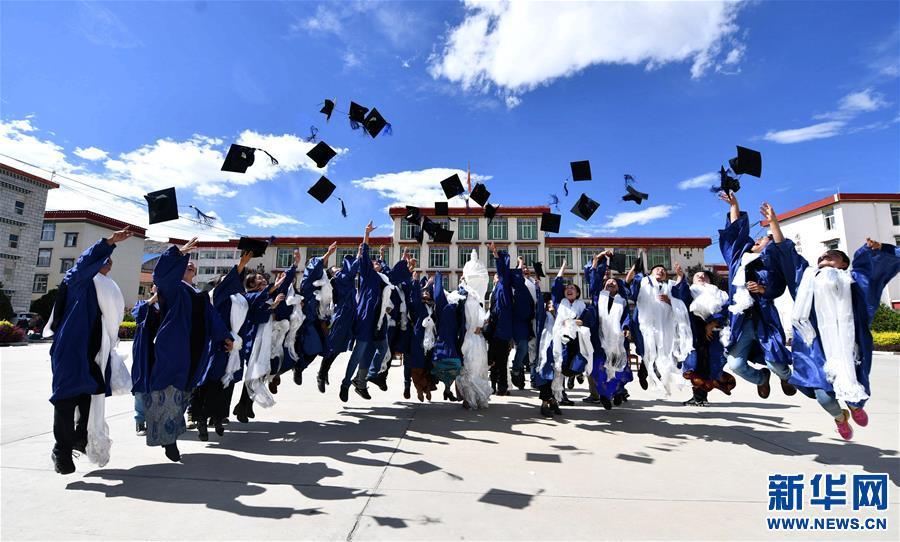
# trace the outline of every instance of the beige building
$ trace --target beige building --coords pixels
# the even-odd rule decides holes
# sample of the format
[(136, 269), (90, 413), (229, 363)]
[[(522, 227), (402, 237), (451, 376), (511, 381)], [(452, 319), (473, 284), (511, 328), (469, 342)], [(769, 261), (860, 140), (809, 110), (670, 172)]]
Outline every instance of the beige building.
[(47, 211), (44, 216), (33, 279), (31, 299), (37, 299), (51, 289), (56, 288), (81, 254), (98, 240), (107, 237), (114, 232), (127, 227), (133, 232), (133, 236), (118, 244), (112, 256), (113, 267), (109, 275), (118, 285), (125, 297), (126, 307), (130, 308), (141, 297), (139, 292), (141, 264), (144, 256), (145, 229), (90, 211), (76, 210), (72, 211)]

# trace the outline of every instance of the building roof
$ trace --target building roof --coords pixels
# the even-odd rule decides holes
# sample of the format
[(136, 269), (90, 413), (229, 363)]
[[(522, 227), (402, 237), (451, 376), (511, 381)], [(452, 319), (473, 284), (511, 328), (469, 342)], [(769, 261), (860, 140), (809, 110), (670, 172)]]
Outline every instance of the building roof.
[(20, 175), (28, 179), (51, 189), (59, 188), (59, 184), (19, 169), (0, 162), (0, 169), (4, 169), (16, 174)]
[(59, 222), (86, 222), (113, 230), (128, 229), (138, 237), (145, 238), (147, 229), (87, 210), (56, 210), (54, 211), (45, 211), (44, 216), (44, 220), (51, 220)]
[[(789, 211), (777, 215), (779, 220), (782, 221), (821, 209), (839, 202), (900, 202), (900, 193), (836, 193), (829, 196)], [(768, 226), (768, 221), (762, 221), (760, 225)]]
[[(500, 205), (497, 210), (497, 216), (512, 215), (539, 215), (546, 212), (550, 212), (550, 207), (546, 206), (506, 206)], [(464, 216), (481, 217), (484, 211), (480, 206), (473, 204), (470, 208), (460, 207), (450, 207), (447, 213), (451, 216)], [(391, 217), (401, 217), (406, 215), (406, 206), (400, 207), (389, 208), (389, 213)], [(425, 216), (434, 216), (434, 207), (419, 207), (420, 213)]]
[[(288, 237), (276, 237), (269, 244), (277, 246), (281, 245), (296, 246), (326, 246), (336, 242), (339, 245), (349, 245), (356, 246), (362, 243), (364, 237), (348, 236), (292, 236)], [(238, 239), (231, 239), (219, 241), (198, 241), (197, 246), (200, 248), (216, 248), (237, 247), (238, 243)], [(388, 236), (380, 236), (378, 237), (370, 237), (370, 245), (387, 245), (392, 244), (393, 240)], [(172, 244), (181, 245), (188, 241), (184, 239), (169, 238), (168, 242)], [(270, 241), (270, 237), (258, 236), (252, 238)]]
[(712, 239), (708, 237), (546, 237), (545, 246), (583, 246), (612, 247), (675, 247), (706, 248), (712, 244)]

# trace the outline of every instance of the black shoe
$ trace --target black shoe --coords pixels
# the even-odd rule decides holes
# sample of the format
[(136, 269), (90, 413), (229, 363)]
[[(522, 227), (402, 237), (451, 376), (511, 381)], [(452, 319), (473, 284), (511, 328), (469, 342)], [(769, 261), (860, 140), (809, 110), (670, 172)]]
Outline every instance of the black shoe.
[(600, 396), (599, 400), (602, 405), (603, 405), (604, 409), (608, 410), (612, 409), (612, 404), (609, 398), (604, 396)]
[(146, 436), (147, 432), (147, 427), (145, 422), (138, 422), (140, 423), (136, 423), (136, 427), (135, 431), (137, 436)]
[(582, 402), (590, 404), (596, 404), (601, 402), (601, 401), (599, 397), (595, 397), (587, 396), (581, 400)]
[(226, 417), (222, 419), (221, 422), (222, 425), (228, 425), (230, 422), (229, 418)]
[(622, 399), (622, 402), (627, 402), (630, 396), (629, 391), (628, 393), (627, 389), (623, 391), (621, 395)]
[(564, 400), (559, 401), (558, 405), (567, 406), (574, 406), (574, 402), (567, 398), (562, 399)]
[(181, 456), (177, 446), (174, 442), (173, 444), (163, 446), (165, 451), (165, 454), (167, 458), (174, 462), (181, 462)]
[(540, 408), (540, 412), (542, 416), (549, 418), (553, 417), (553, 412), (549, 406), (543, 405)]
[(234, 408), (233, 413), (237, 419), (241, 423), (248, 423), (249, 419), (245, 411), (245, 409), (240, 403)]
[(77, 437), (76, 437), (75, 441), (72, 446), (73, 450), (86, 454), (87, 441), (87, 437), (86, 433)]
[(65, 475), (73, 473), (76, 469), (72, 457), (71, 453), (62, 453), (52, 450), (51, 453), (51, 459), (54, 464), (54, 468), (57, 473)]
[(410, 384), (405, 384), (404, 389), (403, 395), (404, 399), (410, 399), (411, 395)]
[(302, 370), (296, 367), (293, 370), (293, 380), (295, 384), (299, 386), (302, 385)]
[(499, 396), (509, 396), (510, 394), (508, 389), (504, 390), (499, 390), (494, 393), (494, 395)]
[(575, 377), (578, 383), (580, 384), (584, 384), (584, 375), (582, 374), (580, 374)]
[(214, 429), (216, 433), (220, 437), (224, 435), (224, 428), (221, 421), (217, 420), (215, 421), (214, 422)]
[(361, 397), (366, 400), (371, 400), (371, 396), (366, 388), (362, 388), (355, 386), (354, 387), (354, 391)]
[(320, 392), (324, 394), (326, 391), (326, 380), (322, 378), (321, 374), (320, 376), (317, 377), (317, 387)]
[(685, 406), (701, 406), (701, 400), (699, 400), (695, 397), (690, 397), (692, 398), (682, 403)]
[(385, 373), (381, 373), (371, 378), (367, 378), (367, 381), (372, 383), (378, 387), (382, 391), (387, 391), (388, 387), (386, 382), (387, 374)]
[(573, 377), (568, 377), (566, 383), (566, 387), (570, 390), (574, 389), (575, 382), (575, 378)]
[(521, 390), (525, 388), (525, 380), (524, 373), (512, 373), (511, 378), (512, 383), (519, 389)]
[(619, 393), (620, 394), (615, 394), (613, 398), (613, 405), (618, 406), (624, 401), (623, 395)]
[(204, 442), (209, 440), (208, 429), (207, 424), (205, 419), (203, 419), (198, 422), (197, 427), (199, 440), (204, 441)]
[(349, 396), (349, 388), (347, 387), (342, 386), (340, 387), (339, 396), (340, 400), (345, 403), (348, 402)]
[(549, 406), (553, 414), (560, 415), (563, 413), (559, 407), (561, 404), (555, 401), (552, 401)]

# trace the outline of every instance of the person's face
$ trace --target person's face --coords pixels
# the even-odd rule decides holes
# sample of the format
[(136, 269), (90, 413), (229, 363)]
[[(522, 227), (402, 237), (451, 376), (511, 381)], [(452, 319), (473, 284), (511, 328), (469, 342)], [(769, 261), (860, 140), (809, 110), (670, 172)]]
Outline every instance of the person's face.
[(844, 270), (848, 268), (848, 265), (843, 258), (836, 254), (831, 254), (826, 252), (826, 253), (819, 257), (817, 265), (820, 270), (827, 267)]
[(693, 284), (697, 285), (710, 284), (709, 278), (704, 272), (698, 272), (693, 275), (692, 282)]
[(331, 272), (332, 276), (333, 276), (340, 272), (343, 269), (340, 267), (335, 266), (331, 267)]
[(577, 300), (578, 296), (577, 288), (571, 284), (566, 286), (565, 291), (565, 297), (571, 302)]
[(653, 278), (659, 282), (664, 281), (668, 279), (668, 275), (666, 269), (662, 267), (655, 267), (652, 271)]
[(607, 279), (604, 284), (604, 288), (611, 296), (615, 296), (618, 292), (618, 283), (613, 279)]
[(529, 268), (525, 267), (523, 269), (523, 276), (527, 278), (529, 278), (531, 275)]
[(501, 281), (499, 273), (495, 273), (493, 279), (494, 279), (494, 283), (497, 284)]
[(423, 291), (422, 295), (423, 301), (427, 302), (431, 302), (433, 301), (432, 297), (431, 292), (427, 291)]
[(755, 243), (751, 249), (751, 252), (760, 253), (766, 246), (771, 240), (768, 236), (764, 236), (757, 239)]
[(193, 262), (189, 262), (185, 271), (183, 278), (184, 281), (188, 282), (192, 282), (192, 281), (196, 274), (196, 267)]
[(377, 260), (373, 262), (373, 267), (376, 272), (382, 272), (382, 266), (380, 261)]

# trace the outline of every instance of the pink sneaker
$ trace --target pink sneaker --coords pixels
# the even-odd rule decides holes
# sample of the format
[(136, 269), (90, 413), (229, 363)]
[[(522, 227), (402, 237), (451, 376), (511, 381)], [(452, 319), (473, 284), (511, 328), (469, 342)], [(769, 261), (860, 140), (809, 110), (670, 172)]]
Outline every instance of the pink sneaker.
[(847, 410), (842, 410), (843, 417), (840, 421), (835, 418), (836, 427), (837, 431), (844, 440), (848, 441), (852, 440), (853, 434), (853, 430), (849, 422), (849, 414)]
[(862, 407), (858, 408), (854, 408), (850, 407), (850, 414), (853, 420), (858, 426), (863, 427), (867, 427), (869, 420), (868, 416), (866, 412)]

